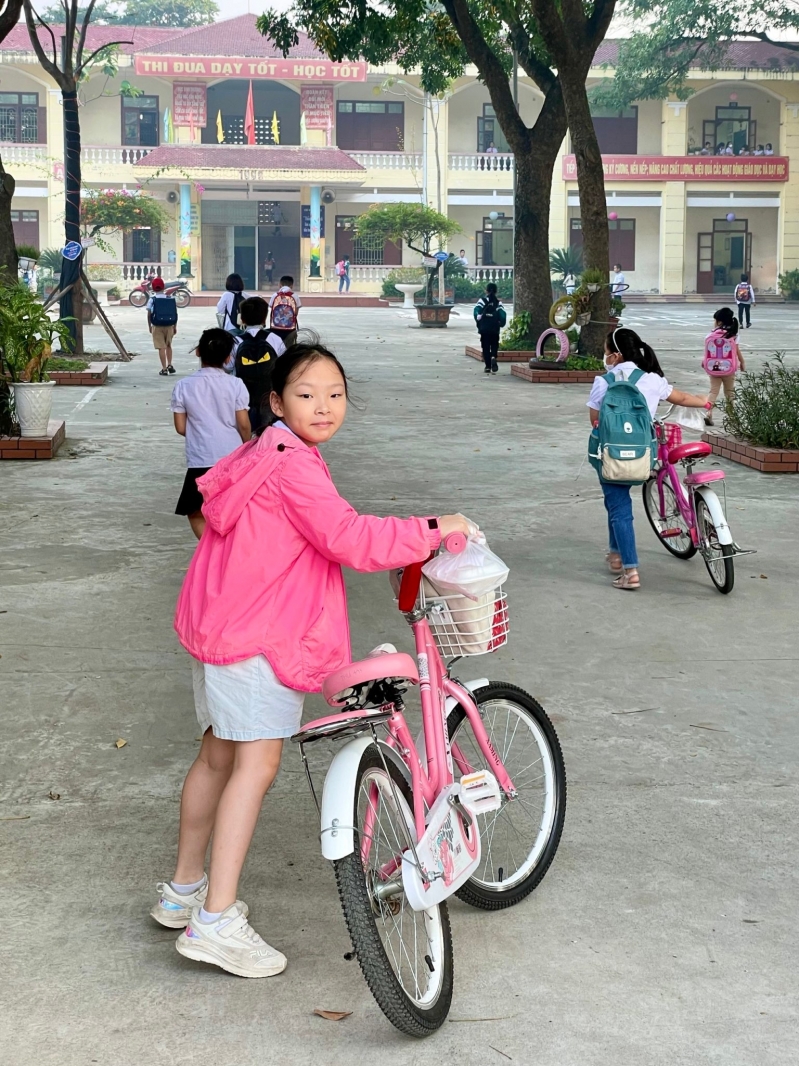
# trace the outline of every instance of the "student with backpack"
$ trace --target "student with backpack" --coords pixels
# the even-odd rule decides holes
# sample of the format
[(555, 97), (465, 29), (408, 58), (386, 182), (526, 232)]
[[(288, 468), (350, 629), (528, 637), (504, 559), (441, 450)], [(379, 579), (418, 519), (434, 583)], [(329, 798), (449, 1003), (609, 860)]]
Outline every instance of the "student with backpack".
[(178, 312), (175, 298), (164, 293), (165, 283), (161, 277), (156, 276), (151, 281), (152, 295), (146, 304), (148, 327), (151, 333), (154, 347), (158, 352), (161, 365), (160, 376), (166, 376), (176, 373), (172, 363), (172, 342), (177, 333)]
[(489, 282), (486, 286), (486, 293), (476, 304), (473, 312), (480, 338), (482, 352), (485, 365), (485, 374), (498, 373), (497, 357), (501, 329), (506, 323), (507, 318), (505, 309), (497, 295), (497, 285)]
[[(729, 404), (733, 403), (735, 374), (740, 370), (745, 370), (745, 362), (737, 342), (739, 323), (729, 308), (725, 307), (718, 310), (714, 315), (714, 329), (705, 337), (702, 365), (710, 380), (708, 399), (714, 407), (723, 384), (725, 402)], [(705, 425), (713, 426), (712, 409), (705, 415)]]
[(244, 282), (240, 275), (234, 273), (229, 275), (226, 280), (225, 290), (217, 305), (217, 313), (220, 327), (239, 335), (240, 330), (239, 313), (240, 304), (249, 297), (244, 291)]
[(298, 313), (302, 305), (300, 297), (293, 292), (294, 278), (289, 275), (283, 275), (280, 280), (280, 287), (269, 301), (270, 317), (270, 330), (281, 338), (288, 349), (296, 342), (298, 323)]
[(749, 281), (748, 274), (742, 273), (734, 294), (738, 309), (738, 319), (741, 325), (744, 326), (744, 318), (746, 321), (745, 328), (749, 328), (751, 324), (751, 308), (756, 302), (754, 290)]
[(195, 353), (200, 359), (200, 369), (177, 383), (173, 390), (171, 404), (176, 432), (185, 437), (187, 470), (175, 513), (186, 516), (195, 535), (199, 540), (205, 527), (202, 511), (203, 498), (197, 486), (197, 480), (222, 458), (250, 439), (251, 431), (248, 415), (249, 397), (244, 383), (224, 373), (223, 366), (236, 341), (229, 331), (214, 328), (203, 331)]
[(609, 548), (606, 558), (609, 569), (614, 576), (613, 587), (623, 590), (637, 590), (640, 585), (630, 489), (649, 480), (656, 456), (656, 442), (653, 424), (658, 405), (662, 400), (681, 406), (711, 409), (707, 397), (694, 396), (673, 388), (666, 379), (654, 351), (630, 328), (617, 328), (606, 336), (604, 360), (607, 373), (596, 377), (587, 404), (593, 429), (589, 441), (589, 461), (598, 472), (608, 518)]
[(244, 329), (243, 335), (236, 340), (235, 357), (235, 375), (244, 383), (249, 395), (249, 417), (253, 433), (263, 425), (262, 406), (271, 391), (271, 377), (277, 360), (286, 350), (283, 340), (265, 327), (269, 311), (266, 299), (256, 296), (243, 301), (239, 309), (239, 316)]
[(345, 254), (340, 261), (335, 264), (335, 272), (339, 279), (339, 293), (343, 290), (349, 292), (350, 284), (350, 276), (349, 272), (350, 264), (350, 259), (349, 255)]

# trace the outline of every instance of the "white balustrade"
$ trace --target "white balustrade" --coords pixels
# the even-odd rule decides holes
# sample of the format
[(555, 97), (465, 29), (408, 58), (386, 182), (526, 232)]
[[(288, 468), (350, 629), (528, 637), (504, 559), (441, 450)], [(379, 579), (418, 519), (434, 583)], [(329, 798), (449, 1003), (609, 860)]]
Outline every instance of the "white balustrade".
[(151, 147), (126, 146), (83, 146), (81, 153), (82, 163), (99, 166), (130, 165), (142, 159), (155, 149)]
[(514, 270), (513, 266), (469, 266), (466, 271), (468, 278), (473, 282), (481, 282), (485, 283), (498, 281), (512, 278)]
[(391, 271), (398, 268), (394, 265), (357, 265), (351, 264), (349, 272), (352, 285), (357, 288), (357, 283), (372, 282), (382, 282)]
[(422, 153), (390, 152), (386, 151), (380, 152), (357, 152), (349, 151), (348, 153), (352, 159), (368, 170), (382, 169), (418, 171), (422, 165)]
[[(144, 280), (157, 276), (166, 278), (167, 268), (167, 264), (157, 263), (144, 263), (124, 262), (121, 264), (122, 278), (123, 281), (135, 285)], [(174, 274), (175, 264), (169, 264), (169, 268)]]
[(0, 143), (0, 156), (5, 163), (40, 163), (46, 161), (47, 151), (46, 146), (42, 145), (7, 143)]
[(512, 173), (514, 168), (514, 158), (512, 154), (501, 153), (497, 154), (491, 153), (472, 153), (468, 154), (449, 154), (449, 169), (456, 171), (479, 171)]

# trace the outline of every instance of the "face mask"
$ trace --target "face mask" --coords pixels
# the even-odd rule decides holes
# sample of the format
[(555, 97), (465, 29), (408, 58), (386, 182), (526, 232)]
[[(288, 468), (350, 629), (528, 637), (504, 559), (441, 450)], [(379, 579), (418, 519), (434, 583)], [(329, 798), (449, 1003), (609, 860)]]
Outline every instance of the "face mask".
[(606, 370), (607, 371), (611, 370), (615, 364), (608, 361), (611, 357), (604, 355), (603, 358), (603, 363)]

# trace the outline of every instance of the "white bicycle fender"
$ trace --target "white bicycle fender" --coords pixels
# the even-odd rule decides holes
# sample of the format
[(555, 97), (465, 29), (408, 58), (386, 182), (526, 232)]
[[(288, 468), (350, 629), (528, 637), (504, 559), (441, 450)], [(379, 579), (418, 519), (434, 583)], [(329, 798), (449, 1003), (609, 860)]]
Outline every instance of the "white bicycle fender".
[[(490, 682), (488, 678), (480, 678), (465, 682), (459, 682), (465, 689), (472, 693), (478, 689), (487, 686)], [(426, 747), (424, 735), (424, 731), (422, 729), (416, 738), (415, 743), (423, 766), (426, 766)], [(445, 709), (447, 718), (459, 701), (453, 697), (449, 696), (446, 698)]]
[[(321, 846), (323, 857), (331, 861), (343, 858), (354, 851), (353, 822), (357, 773), (364, 751), (375, 742), (371, 735), (367, 734), (354, 739), (339, 750), (332, 761), (325, 779), (321, 807)], [(381, 743), (380, 747), (387, 761), (393, 762), (408, 780), (410, 771), (390, 747)]]
[(733, 545), (733, 539), (719, 498), (714, 490), (709, 486), (698, 486), (695, 491), (701, 496), (707, 507), (716, 530), (720, 545)]

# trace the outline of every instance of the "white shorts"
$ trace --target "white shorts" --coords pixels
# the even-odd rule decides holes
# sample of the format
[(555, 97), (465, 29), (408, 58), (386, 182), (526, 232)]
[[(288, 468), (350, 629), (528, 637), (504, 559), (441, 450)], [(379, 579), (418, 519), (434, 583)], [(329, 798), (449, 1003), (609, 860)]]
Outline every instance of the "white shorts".
[(299, 729), (305, 693), (285, 687), (276, 676), (265, 656), (257, 655), (245, 660), (225, 665), (206, 664), (192, 658), (192, 675), (197, 718), (203, 733), (210, 727), (215, 737), (235, 741), (249, 741), (290, 737)]

